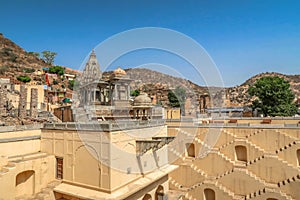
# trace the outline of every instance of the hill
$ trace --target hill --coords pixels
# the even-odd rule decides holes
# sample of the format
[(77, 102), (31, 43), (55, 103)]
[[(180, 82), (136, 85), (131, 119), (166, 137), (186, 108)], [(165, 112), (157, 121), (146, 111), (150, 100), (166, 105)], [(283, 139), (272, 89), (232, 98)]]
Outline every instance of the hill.
[(50, 67), (50, 66), (31, 52), (26, 51), (10, 40), (4, 37), (3, 34), (0, 34), (0, 76), (5, 77), (9, 77), (13, 83), (19, 83), (16, 78), (16, 77), (21, 75), (25, 75), (29, 76), (32, 80), (40, 81), (41, 83), (40, 77), (36, 76), (33, 72), (39, 70), (44, 67)]
[(241, 106), (250, 105), (251, 101), (250, 97), (247, 93), (248, 88), (252, 85), (259, 79), (266, 76), (278, 76), (282, 78), (283, 78), (289, 82), (291, 86), (290, 87), (293, 92), (294, 92), (295, 96), (299, 98), (300, 96), (300, 75), (287, 75), (274, 72), (267, 72), (265, 73), (261, 73), (254, 76), (245, 81), (244, 83), (238, 86), (227, 88), (226, 87), (226, 92), (228, 104), (230, 104), (233, 106)]

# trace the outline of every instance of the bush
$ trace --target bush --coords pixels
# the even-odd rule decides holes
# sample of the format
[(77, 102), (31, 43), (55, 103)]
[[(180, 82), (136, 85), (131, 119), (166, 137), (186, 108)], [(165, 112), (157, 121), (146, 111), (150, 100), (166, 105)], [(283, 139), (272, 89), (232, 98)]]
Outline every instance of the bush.
[(49, 73), (61, 75), (64, 75), (64, 71), (65, 69), (63, 67), (59, 66), (53, 66), (55, 67), (50, 67), (49, 69)]
[(9, 67), (7, 66), (1, 66), (0, 69), (0, 74), (3, 75), (4, 75), (7, 70)]
[(25, 68), (24, 67), (23, 72), (27, 73), (31, 73), (35, 72), (35, 69), (31, 68)]
[(18, 76), (17, 79), (18, 80), (24, 83), (32, 81), (31, 80), (31, 78), (27, 76), (21, 75), (22, 76)]
[(69, 80), (68, 84), (68, 88), (72, 90), (74, 89), (75, 81), (76, 80)]

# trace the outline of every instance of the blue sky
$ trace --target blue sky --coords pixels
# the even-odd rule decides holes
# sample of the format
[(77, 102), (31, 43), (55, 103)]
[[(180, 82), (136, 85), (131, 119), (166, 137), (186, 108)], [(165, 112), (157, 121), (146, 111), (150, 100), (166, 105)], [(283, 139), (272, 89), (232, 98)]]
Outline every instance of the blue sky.
[[(16, 0), (6, 1), (2, 0), (0, 10), (0, 25), (2, 33), (28, 51), (40, 52), (44, 50), (49, 50), (59, 53), (54, 63), (78, 69), (92, 48), (113, 35), (130, 29), (144, 27), (162, 27), (178, 31), (192, 38), (202, 45), (216, 64), (220, 72), (226, 86), (232, 86), (240, 84), (253, 75), (261, 72), (272, 71), (289, 74), (299, 74), (300, 64), (300, 5), (299, 1), (279, 0), (268, 1), (270, 0), (220, 1), (215, 0), (205, 1), (200, 0), (190, 1), (165, 0), (161, 1), (151, 0), (104, 1), (88, 0), (84, 1), (72, 0), (49, 1), (27, 0)], [(184, 73), (184, 77), (198, 83), (203, 84), (191, 71), (187, 70), (188, 64), (179, 59), (161, 52), (148, 50), (144, 52), (132, 53), (115, 61), (114, 66), (120, 65), (124, 67), (135, 67), (144, 63), (159, 63), (170, 66)]]

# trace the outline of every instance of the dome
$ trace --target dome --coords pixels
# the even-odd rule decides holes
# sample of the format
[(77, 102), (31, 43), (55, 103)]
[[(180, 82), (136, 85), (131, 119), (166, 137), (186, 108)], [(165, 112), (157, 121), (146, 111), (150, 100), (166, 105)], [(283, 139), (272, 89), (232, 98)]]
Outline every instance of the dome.
[(152, 101), (151, 100), (146, 93), (143, 93), (141, 94), (134, 99), (134, 101), (133, 105), (136, 106), (150, 106), (152, 105)]
[(113, 74), (116, 76), (121, 76), (126, 75), (126, 72), (122, 69), (119, 67), (113, 71)]

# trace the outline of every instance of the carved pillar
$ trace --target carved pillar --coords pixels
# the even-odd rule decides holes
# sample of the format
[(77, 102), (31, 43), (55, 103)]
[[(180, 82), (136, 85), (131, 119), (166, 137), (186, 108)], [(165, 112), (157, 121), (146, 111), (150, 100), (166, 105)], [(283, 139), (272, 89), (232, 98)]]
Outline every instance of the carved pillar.
[(27, 87), (26, 89), (24, 85), (21, 85), (20, 87), (20, 91), (19, 106), (19, 117), (22, 118), (26, 117), (26, 113), (27, 99)]
[(6, 85), (4, 84), (0, 84), (0, 113), (4, 115), (6, 115), (7, 111), (6, 104), (7, 106), (7, 92)]
[(31, 88), (31, 94), (30, 109), (30, 116), (34, 118), (37, 117), (37, 113), (38, 101), (38, 89), (34, 88)]

